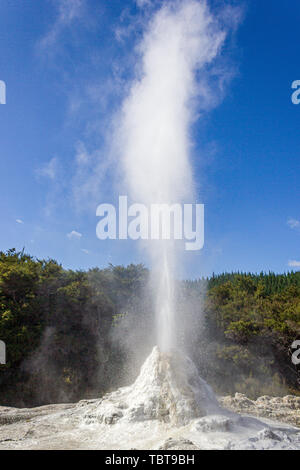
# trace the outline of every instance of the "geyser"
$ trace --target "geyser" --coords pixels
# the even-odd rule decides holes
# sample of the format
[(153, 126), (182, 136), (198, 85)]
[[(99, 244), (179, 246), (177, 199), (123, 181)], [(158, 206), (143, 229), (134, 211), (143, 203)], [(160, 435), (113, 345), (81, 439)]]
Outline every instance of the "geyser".
[[(271, 409), (278, 411), (280, 401), (282, 414), (295, 416), (300, 409), (299, 397), (273, 398), (263, 397), (255, 403), (243, 396), (227, 397), (231, 403), (248, 413), (251, 408), (255, 414), (265, 417), (260, 419), (241, 415), (221, 409), (211, 389), (199, 375), (194, 363), (178, 350), (176, 343), (177, 327), (174, 316), (176, 301), (174, 279), (178, 271), (180, 247), (171, 236), (171, 240), (145, 240), (144, 244), (150, 256), (155, 279), (155, 296), (157, 316), (158, 344), (146, 360), (133, 385), (119, 389), (99, 399), (85, 400), (75, 404), (48, 405), (32, 409), (19, 409), (0, 407), (0, 449), (103, 449), (112, 450), (133, 449), (184, 450), (223, 449), (300, 449), (300, 435), (299, 428), (270, 421), (266, 417), (275, 417)], [(121, 193), (126, 194), (135, 202), (147, 205), (158, 204), (190, 203), (195, 200), (190, 159), (191, 140), (189, 132), (197, 111), (205, 109), (210, 94), (207, 84), (208, 74), (207, 67), (217, 56), (225, 37), (204, 1), (188, 0), (166, 1), (166, 5), (156, 12), (149, 24), (139, 48), (141, 58), (139, 74), (123, 106), (118, 140), (126, 184)], [(170, 457), (170, 453), (159, 452), (158, 457)], [(139, 0), (139, 4), (149, 4), (149, 0)]]
[(137, 422), (155, 420), (177, 426), (188, 424), (192, 420), (218, 411), (220, 408), (212, 390), (200, 376), (193, 362), (187, 357), (181, 353), (163, 353), (156, 346), (143, 365), (138, 377), (132, 386), (122, 388), (105, 396), (86, 417), (86, 423), (96, 422), (107, 424), (115, 424), (120, 421), (125, 422)]
[[(138, 49), (140, 56), (138, 75), (131, 87), (129, 95), (123, 104), (121, 121), (118, 138), (122, 165), (124, 172), (124, 188), (131, 200), (147, 205), (158, 204), (190, 203), (194, 198), (194, 186), (190, 161), (190, 129), (197, 113), (205, 108), (210, 93), (207, 84), (207, 66), (216, 58), (225, 39), (225, 33), (219, 27), (216, 20), (210, 12), (205, 1), (186, 0), (182, 2), (170, 2), (160, 8), (150, 20)], [(171, 236), (171, 240), (150, 241), (144, 242), (150, 259), (155, 279), (153, 283), (156, 298), (157, 336), (158, 345), (164, 352), (175, 347), (176, 329), (174, 314), (175, 294), (173, 280), (178, 270), (178, 260), (182, 245)], [(157, 230), (161, 229), (159, 221)]]

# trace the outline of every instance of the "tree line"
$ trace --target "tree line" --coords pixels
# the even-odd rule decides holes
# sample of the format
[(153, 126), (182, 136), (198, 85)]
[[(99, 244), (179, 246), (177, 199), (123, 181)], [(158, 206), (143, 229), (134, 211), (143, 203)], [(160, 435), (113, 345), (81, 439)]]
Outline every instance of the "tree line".
[[(122, 385), (130, 384), (137, 374), (139, 368), (155, 343), (155, 308), (149, 286), (150, 273), (143, 265), (109, 266), (105, 269), (94, 268), (87, 271), (66, 270), (53, 259), (39, 260), (25, 253), (12, 250), (0, 253), (0, 339), (7, 344), (7, 363), (0, 366), (0, 405), (21, 406), (34, 406), (56, 402), (76, 401), (85, 398), (97, 397)], [(277, 395), (300, 392), (298, 371), (291, 361), (291, 343), (300, 337), (300, 272), (284, 274), (264, 273), (226, 273), (193, 281), (177, 281), (176, 317), (179, 346), (192, 357), (202, 375), (219, 394), (242, 392), (253, 398), (262, 394)]]

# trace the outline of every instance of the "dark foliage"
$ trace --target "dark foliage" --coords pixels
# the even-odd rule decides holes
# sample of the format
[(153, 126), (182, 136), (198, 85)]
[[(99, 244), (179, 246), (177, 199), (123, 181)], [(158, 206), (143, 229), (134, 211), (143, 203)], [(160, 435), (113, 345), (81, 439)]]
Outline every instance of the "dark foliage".
[[(33, 406), (54, 402), (75, 401), (83, 398), (98, 397), (117, 386), (130, 383), (153, 344), (154, 315), (151, 299), (147, 288), (149, 273), (143, 265), (113, 266), (101, 270), (96, 268), (86, 272), (65, 270), (55, 260), (37, 260), (24, 253), (10, 250), (6, 253), (0, 252), (0, 337), (7, 345), (7, 365), (0, 365), (0, 405)], [(299, 392), (298, 371), (291, 361), (291, 343), (300, 337), (300, 272), (277, 275), (273, 273), (256, 275), (241, 273), (224, 274), (207, 279), (177, 283), (178, 342), (194, 359), (202, 374), (219, 393), (244, 392), (253, 397), (263, 394), (279, 395)]]

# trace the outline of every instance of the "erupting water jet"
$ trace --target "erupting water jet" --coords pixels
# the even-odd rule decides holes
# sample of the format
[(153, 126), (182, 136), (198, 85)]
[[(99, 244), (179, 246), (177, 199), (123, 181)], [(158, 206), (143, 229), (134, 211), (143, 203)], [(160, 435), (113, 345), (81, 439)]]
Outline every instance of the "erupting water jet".
[[(120, 157), (122, 165), (124, 184), (123, 188), (131, 199), (149, 207), (153, 204), (183, 204), (194, 199), (194, 186), (190, 161), (190, 130), (196, 114), (206, 106), (210, 92), (207, 82), (207, 67), (217, 56), (223, 44), (226, 34), (219, 25), (217, 19), (211, 14), (205, 1), (187, 0), (183, 2), (171, 2), (164, 5), (154, 14), (139, 45), (140, 59), (139, 75), (133, 83), (128, 97), (123, 104), (121, 121), (116, 141), (120, 142)], [(158, 287), (156, 297), (157, 335), (159, 347), (165, 351), (175, 347), (176, 329), (174, 310), (176, 299), (173, 281), (178, 271), (180, 247), (173, 242), (174, 238), (172, 233), (170, 240), (148, 241), (144, 244), (149, 256)], [(157, 225), (156, 232), (160, 231)]]

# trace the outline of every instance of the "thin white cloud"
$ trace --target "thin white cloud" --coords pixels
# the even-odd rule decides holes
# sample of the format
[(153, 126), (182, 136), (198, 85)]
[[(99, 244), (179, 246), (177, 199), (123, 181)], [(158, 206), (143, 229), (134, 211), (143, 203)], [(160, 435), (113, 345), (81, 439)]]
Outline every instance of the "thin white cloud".
[(90, 253), (89, 250), (85, 249), (81, 249), (82, 252), (86, 254), (89, 254)]
[(136, 0), (136, 3), (139, 8), (142, 8), (146, 6), (150, 6), (152, 2), (150, 1), (152, 0)]
[(23, 220), (19, 219), (16, 219), (16, 222), (19, 224), (24, 224)]
[(53, 157), (51, 160), (42, 167), (37, 169), (36, 172), (37, 176), (44, 177), (46, 177), (52, 180), (54, 180), (56, 178), (58, 170), (58, 162), (56, 157)]
[(55, 20), (51, 28), (41, 40), (39, 46), (44, 49), (54, 45), (58, 40), (61, 34), (66, 27), (70, 27), (74, 22), (82, 17), (85, 4), (85, 0), (54, 0), (57, 10), (57, 15)]
[(49, 217), (57, 211), (57, 206), (62, 207), (62, 204), (64, 204), (64, 199), (63, 192), (67, 184), (68, 180), (66, 176), (65, 171), (63, 164), (57, 157), (52, 157), (49, 161), (45, 163), (35, 170), (35, 175), (39, 182), (43, 184), (48, 180), (47, 189), (45, 192), (45, 197), (43, 213), (44, 216)]
[(79, 141), (76, 146), (76, 151), (75, 160), (78, 165), (84, 165), (89, 163), (91, 158), (83, 142)]
[(82, 235), (81, 233), (74, 230), (71, 231), (71, 232), (67, 234), (67, 237), (70, 239), (79, 239), (83, 236)]
[(287, 222), (287, 225), (292, 229), (300, 228), (300, 221), (296, 219), (292, 218), (289, 218)]
[(300, 261), (295, 260), (291, 260), (288, 262), (288, 266), (291, 267), (296, 268), (300, 268)]
[(105, 187), (109, 184), (111, 190), (112, 183), (105, 180), (111, 161), (109, 151), (107, 151), (106, 156), (103, 149), (89, 151), (83, 142), (78, 142), (76, 146), (75, 159), (74, 157), (75, 169), (72, 180), (72, 201), (77, 211), (94, 210), (97, 204), (101, 201), (101, 197), (109, 191), (109, 187)]

